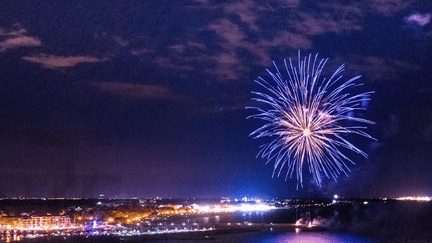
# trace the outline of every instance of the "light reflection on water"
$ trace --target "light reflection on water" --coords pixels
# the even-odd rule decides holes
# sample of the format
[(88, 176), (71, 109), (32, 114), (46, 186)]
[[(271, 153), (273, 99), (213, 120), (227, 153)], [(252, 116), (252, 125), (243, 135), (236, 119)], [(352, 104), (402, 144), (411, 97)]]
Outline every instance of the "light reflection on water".
[(334, 234), (326, 232), (302, 232), (300, 233), (289, 233), (285, 234), (267, 238), (263, 240), (263, 239), (253, 242), (270, 243), (328, 243), (351, 242), (360, 243), (377, 243), (374, 241), (357, 236), (353, 236), (340, 234)]
[[(260, 231), (262, 232), (236, 233), (225, 235), (210, 235), (208, 240), (199, 239), (189, 240), (185, 239), (181, 240), (169, 239), (151, 241), (154, 243), (201, 243), (209, 242), (222, 243), (228, 242), (243, 243), (377, 243), (379, 242), (357, 236), (348, 235), (326, 232), (303, 232), (299, 233), (291, 232), (279, 232), (275, 233), (271, 232), (266, 232)], [(144, 240), (138, 242), (140, 243), (149, 242)]]

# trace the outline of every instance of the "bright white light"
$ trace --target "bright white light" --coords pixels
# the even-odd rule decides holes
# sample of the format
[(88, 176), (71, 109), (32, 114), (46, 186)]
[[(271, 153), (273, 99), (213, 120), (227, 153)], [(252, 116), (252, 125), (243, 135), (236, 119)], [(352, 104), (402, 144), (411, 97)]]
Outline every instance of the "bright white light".
[(334, 199), (338, 199), (339, 197), (336, 193), (334, 196)]
[(399, 200), (403, 200), (418, 201), (431, 201), (432, 199), (432, 197), (420, 197), (416, 196), (412, 197), (413, 196), (409, 197), (401, 197), (396, 199)]
[(270, 210), (275, 209), (275, 208), (276, 207), (263, 204), (243, 204), (239, 206), (236, 208), (240, 211), (244, 212), (259, 211), (266, 211)]

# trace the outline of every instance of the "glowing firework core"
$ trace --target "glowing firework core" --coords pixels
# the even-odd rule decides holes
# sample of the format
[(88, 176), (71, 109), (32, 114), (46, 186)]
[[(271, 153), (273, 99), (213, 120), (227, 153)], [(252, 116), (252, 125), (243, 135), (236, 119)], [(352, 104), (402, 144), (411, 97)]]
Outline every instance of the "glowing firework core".
[(307, 128), (303, 130), (303, 136), (307, 137), (307, 136), (311, 135), (311, 132), (309, 128)]
[(344, 65), (340, 66), (329, 78), (320, 78), (327, 59), (319, 59), (317, 54), (314, 59), (310, 54), (302, 59), (299, 52), (297, 68), (290, 59), (284, 61), (284, 67), (281, 72), (274, 62), (276, 73), (266, 70), (274, 82), (274, 85), (260, 77), (254, 81), (264, 88), (266, 92), (251, 92), (257, 96), (252, 99), (268, 107), (251, 107), (259, 113), (248, 117), (256, 118), (267, 122), (250, 134), (255, 138), (268, 137), (274, 140), (263, 145), (258, 155), (268, 160), (275, 160), (273, 175), (279, 176), (284, 166), (288, 169), (285, 179), (289, 176), (291, 178), (294, 171), (297, 177), (297, 182), (302, 185), (302, 175), (303, 163), (308, 164), (308, 169), (319, 186), (322, 182), (322, 176), (331, 177), (335, 180), (342, 172), (347, 175), (348, 167), (345, 162), (355, 163), (345, 155), (345, 150), (349, 150), (367, 157), (365, 153), (348, 141), (345, 135), (355, 134), (372, 139), (374, 139), (363, 130), (367, 128), (358, 124), (374, 124), (374, 122), (355, 116), (357, 111), (365, 109), (361, 102), (369, 101), (371, 92), (366, 92), (355, 95), (352, 89), (362, 84), (355, 83), (360, 77), (360, 75), (338, 84), (341, 79)]

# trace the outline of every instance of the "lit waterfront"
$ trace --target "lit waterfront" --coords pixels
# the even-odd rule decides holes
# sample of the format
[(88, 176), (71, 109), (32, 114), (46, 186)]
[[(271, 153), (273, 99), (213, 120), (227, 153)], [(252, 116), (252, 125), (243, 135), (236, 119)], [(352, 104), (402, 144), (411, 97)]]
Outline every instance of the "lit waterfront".
[[(383, 198), (377, 199), (348, 199), (336, 196), (330, 199), (304, 199), (260, 200), (242, 200), (234, 201), (216, 200), (212, 202), (195, 202), (187, 204), (161, 200), (157, 203), (147, 201), (129, 200), (120, 201), (106, 200), (95, 200), (77, 205), (62, 208), (58, 206), (61, 215), (46, 211), (44, 216), (37, 216), (29, 211), (11, 210), (2, 212), (0, 219), (0, 242), (11, 242), (37, 238), (41, 240), (56, 239), (67, 240), (75, 237), (98, 239), (110, 238), (115, 239), (151, 239), (155, 240), (175, 238), (201, 240), (206, 237), (220, 238), (224, 235), (248, 234), (271, 235), (278, 231), (281, 235), (285, 232), (299, 234), (312, 231), (352, 231), (362, 234), (361, 229), (369, 228), (369, 221), (374, 219), (364, 218), (364, 223), (355, 215), (362, 215), (364, 210), (371, 211), (388, 212), (387, 218), (381, 218), (377, 221), (415, 225), (415, 221), (394, 220), (394, 218), (411, 218), (407, 211), (416, 215), (430, 204), (428, 200), (400, 200)], [(23, 206), (26, 210), (30, 206)], [(18, 205), (17, 201), (12, 201)], [(24, 200), (19, 203), (27, 202)]]
[(56, 237), (87, 236), (116, 236), (121, 237), (144, 236), (148, 235), (169, 234), (180, 233), (201, 232), (205, 232), (215, 230), (212, 227), (199, 229), (198, 228), (190, 229), (185, 228), (179, 229), (169, 229), (159, 230), (149, 231), (151, 230), (144, 231), (133, 229), (127, 229), (123, 227), (99, 227), (91, 230), (92, 231), (87, 231), (83, 228), (64, 229), (44, 231), (25, 231), (7, 230), (2, 232), (0, 240), (6, 242), (20, 241), (26, 239), (32, 239), (36, 238), (53, 236)]
[[(0, 215), (0, 231), (1, 241), (8, 242), (34, 238), (51, 236), (58, 237), (83, 236), (105, 236), (124, 237), (179, 233), (204, 232), (215, 230), (214, 224), (206, 223), (189, 222), (192, 217), (217, 214), (225, 214), (239, 212), (255, 212), (272, 210), (277, 207), (251, 201), (247, 204), (227, 204), (219, 203), (215, 204), (167, 205), (163, 204), (150, 206), (145, 204), (127, 203), (105, 203), (101, 201), (97, 201), (95, 206), (83, 207), (84, 206), (69, 207), (69, 211), (63, 210), (60, 215), (51, 215), (50, 211), (43, 216), (29, 216), (29, 212), (23, 212), (18, 216), (10, 216), (6, 214)], [(93, 209), (93, 213), (87, 213)], [(176, 222), (179, 220), (183, 220), (183, 222)]]
[[(89, 228), (83, 227), (69, 227), (54, 229), (32, 229), (6, 230), (1, 233), (1, 241), (8, 242), (19, 241), (27, 239), (32, 239), (44, 237), (57, 237), (64, 238), (77, 236), (86, 237), (93, 237), (104, 236), (124, 238), (125, 237), (140, 237), (164, 235), (175, 234), (205, 233), (207, 235), (217, 231), (222, 232), (251, 232), (260, 231), (264, 229), (271, 231), (275, 229), (292, 229), (294, 233), (299, 233), (303, 231), (309, 231), (315, 227), (313, 224), (303, 225), (300, 221), (292, 224), (270, 223), (256, 223), (247, 221), (230, 223), (221, 223), (216, 226), (210, 227), (201, 227), (196, 223), (187, 224), (185, 223), (158, 223), (151, 230), (146, 227), (129, 226), (111, 225), (106, 223)], [(244, 217), (250, 218), (259, 216), (258, 212), (248, 214), (240, 214)], [(231, 215), (226, 212), (224, 216)], [(213, 216), (219, 219), (219, 215)]]

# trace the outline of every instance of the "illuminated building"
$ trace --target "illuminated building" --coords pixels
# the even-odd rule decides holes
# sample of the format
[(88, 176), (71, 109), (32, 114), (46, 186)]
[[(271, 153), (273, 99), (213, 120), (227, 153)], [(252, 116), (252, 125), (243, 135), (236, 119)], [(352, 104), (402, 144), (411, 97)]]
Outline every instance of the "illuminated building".
[(20, 230), (24, 231), (29, 230), (44, 230), (59, 229), (66, 228), (71, 226), (70, 218), (67, 216), (32, 216), (28, 217), (0, 217), (0, 228), (10, 229), (15, 230)]

